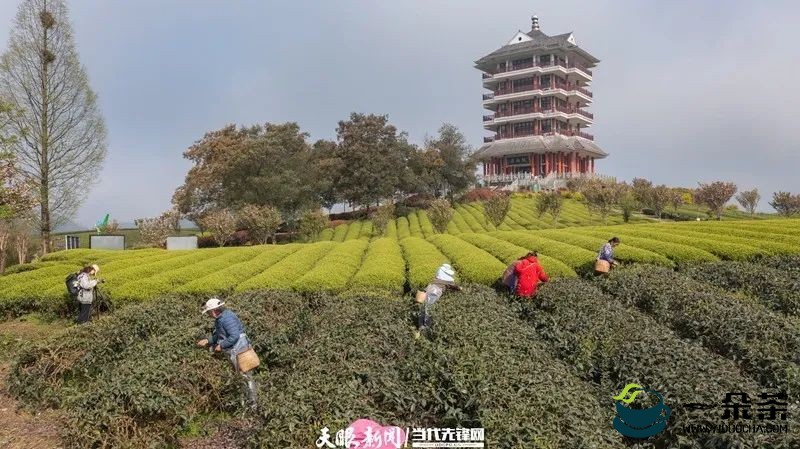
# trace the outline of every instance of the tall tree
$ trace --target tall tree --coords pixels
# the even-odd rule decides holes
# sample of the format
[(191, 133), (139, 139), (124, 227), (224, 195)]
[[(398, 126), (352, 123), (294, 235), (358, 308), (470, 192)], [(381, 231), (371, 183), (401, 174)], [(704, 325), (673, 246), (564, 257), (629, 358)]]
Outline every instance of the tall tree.
[(296, 123), (269, 124), (238, 129), (233, 125), (208, 133), (185, 152), (184, 157), (194, 162), (186, 177), (184, 185), (178, 188), (173, 196), (173, 204), (190, 219), (198, 220), (215, 210), (251, 204), (276, 207), (289, 225), (293, 224), (304, 210), (315, 208), (319, 203), (318, 170), (314, 165), (311, 148), (306, 141), (307, 134), (302, 132)]
[(392, 197), (402, 189), (413, 147), (407, 141), (405, 133), (398, 132), (396, 128), (388, 122), (388, 116), (382, 115), (352, 113), (349, 120), (339, 122), (337, 130), (337, 156), (342, 163), (335, 180), (336, 189), (341, 198), (351, 204), (369, 207), (377, 204), (382, 200)]
[(445, 123), (439, 128), (437, 138), (426, 141), (426, 147), (435, 150), (441, 160), (439, 172), (439, 193), (445, 195), (452, 202), (455, 197), (475, 184), (475, 162), (472, 158), (471, 149), (462, 133), (453, 124)]
[(749, 212), (751, 216), (754, 215), (756, 209), (761, 197), (759, 193), (757, 188), (753, 188), (755, 189), (740, 192), (736, 197), (737, 202), (747, 211)]
[(50, 230), (68, 219), (77, 209), (86, 196), (86, 188), (96, 181), (106, 155), (106, 129), (97, 104), (96, 96), (90, 87), (86, 73), (79, 61), (64, 0), (24, 0), (20, 6), (12, 28), (7, 51), (0, 61), (0, 93), (21, 111), (10, 123), (20, 140), (14, 147), (22, 173), (33, 182), (40, 207), (39, 224), (44, 253), (49, 252)]
[(779, 191), (773, 193), (773, 201), (769, 202), (769, 203), (780, 215), (788, 217), (796, 214), (800, 214), (800, 194), (793, 195), (789, 192)]
[(704, 184), (700, 183), (694, 195), (695, 202), (701, 204), (706, 205), (717, 218), (720, 221), (723, 209), (725, 205), (733, 196), (737, 192), (736, 184), (728, 182), (716, 181), (710, 184)]

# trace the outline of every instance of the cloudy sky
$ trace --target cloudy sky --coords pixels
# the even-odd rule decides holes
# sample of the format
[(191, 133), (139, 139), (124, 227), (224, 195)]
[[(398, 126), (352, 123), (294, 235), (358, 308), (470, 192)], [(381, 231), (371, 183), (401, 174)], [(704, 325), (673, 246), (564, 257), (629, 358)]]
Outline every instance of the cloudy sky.
[[(594, 72), (595, 124), (590, 130), (610, 157), (598, 163), (598, 171), (627, 180), (639, 175), (669, 185), (695, 186), (698, 181), (733, 180), (742, 188), (758, 187), (762, 192), (762, 209), (769, 210), (766, 197), (776, 190), (800, 191), (800, 132), (793, 121), (800, 119), (800, 89), (795, 78), (800, 62), (800, 2), (782, 1), (509, 1), (436, 0), (420, 1), (295, 1), (291, 2), (190, 0), (75, 0), (69, 2), (80, 57), (99, 96), (109, 133), (109, 153), (102, 176), (75, 220), (90, 225), (107, 211), (122, 221), (156, 215), (168, 207), (172, 191), (181, 183), (189, 165), (180, 154), (207, 131), (231, 124), (296, 121), (314, 138), (334, 138), (336, 123), (354, 111), (386, 114), (417, 143), (445, 122), (457, 124), (476, 148), (482, 141), (481, 77), (472, 62), (504, 44), (518, 29), (529, 31), (531, 14), (538, 14), (542, 31), (551, 35), (573, 31), (579, 45), (602, 60)], [(10, 24), (18, 6), (13, 0), (0, 2), (0, 24)]]

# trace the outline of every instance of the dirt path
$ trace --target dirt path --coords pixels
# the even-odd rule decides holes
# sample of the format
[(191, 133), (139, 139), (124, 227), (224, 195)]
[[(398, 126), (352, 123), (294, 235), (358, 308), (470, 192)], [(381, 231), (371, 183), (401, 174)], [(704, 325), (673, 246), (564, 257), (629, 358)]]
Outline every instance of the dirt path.
[(63, 447), (58, 435), (59, 427), (57, 413), (48, 410), (34, 415), (18, 409), (18, 402), (7, 393), (6, 384), (14, 350), (21, 342), (39, 340), (64, 326), (22, 321), (0, 322), (0, 448), (6, 449), (47, 449)]

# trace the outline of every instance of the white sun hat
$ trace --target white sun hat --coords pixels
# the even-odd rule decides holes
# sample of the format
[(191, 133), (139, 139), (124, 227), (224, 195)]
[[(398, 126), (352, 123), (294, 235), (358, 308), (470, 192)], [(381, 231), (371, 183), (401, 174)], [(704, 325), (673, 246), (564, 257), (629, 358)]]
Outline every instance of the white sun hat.
[(204, 314), (210, 311), (218, 308), (224, 306), (225, 303), (216, 297), (208, 299), (202, 309), (202, 313)]
[(448, 264), (442, 264), (437, 271), (436, 278), (443, 281), (451, 282), (455, 282), (454, 274), (455, 276), (455, 270)]
[(94, 270), (95, 274), (99, 273), (100, 269), (100, 268), (97, 264), (93, 264), (92, 266), (91, 264), (92, 269)]

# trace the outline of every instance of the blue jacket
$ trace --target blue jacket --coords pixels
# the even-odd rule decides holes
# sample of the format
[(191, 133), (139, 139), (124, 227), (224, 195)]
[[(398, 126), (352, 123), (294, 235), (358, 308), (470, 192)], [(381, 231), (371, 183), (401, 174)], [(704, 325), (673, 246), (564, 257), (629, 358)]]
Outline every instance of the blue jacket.
[(220, 316), (215, 319), (215, 329), (212, 335), (208, 340), (210, 346), (220, 345), (221, 349), (225, 350), (233, 347), (238, 340), (241, 334), (245, 333), (244, 327), (242, 323), (235, 313), (227, 309), (225, 309)]

